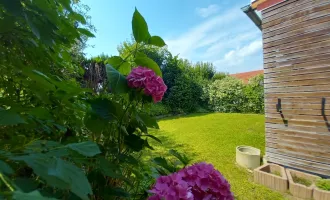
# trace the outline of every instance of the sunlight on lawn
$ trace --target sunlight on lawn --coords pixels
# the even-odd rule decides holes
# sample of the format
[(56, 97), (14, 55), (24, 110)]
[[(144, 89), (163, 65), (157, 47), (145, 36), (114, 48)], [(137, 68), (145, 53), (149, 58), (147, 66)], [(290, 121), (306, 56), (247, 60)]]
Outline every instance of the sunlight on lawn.
[(235, 148), (239, 145), (249, 145), (261, 149), (263, 156), (265, 147), (264, 122), (264, 115), (246, 114), (228, 114), (216, 113), (218, 114), (196, 115), (192, 115), (180, 118), (170, 118), (159, 121), (160, 129), (151, 133), (163, 140), (163, 145), (153, 141), (152, 144), (155, 148), (155, 151), (147, 153), (156, 156), (168, 156), (167, 151), (172, 148), (184, 153), (196, 162), (205, 161), (214, 165), (227, 179), (230, 183), (234, 194), (237, 199), (269, 200), (283, 199), (283, 196), (264, 187), (253, 183), (253, 175), (235, 164)]

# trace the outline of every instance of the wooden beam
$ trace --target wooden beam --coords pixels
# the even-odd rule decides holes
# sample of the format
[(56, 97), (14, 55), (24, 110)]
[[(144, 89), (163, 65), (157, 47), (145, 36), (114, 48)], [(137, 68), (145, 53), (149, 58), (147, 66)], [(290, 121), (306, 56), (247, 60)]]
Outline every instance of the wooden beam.
[(267, 8), (279, 3), (284, 1), (286, 0), (257, 0), (259, 1), (255, 1), (254, 4), (253, 2), (251, 7), (254, 9), (258, 9), (256, 10), (260, 11)]

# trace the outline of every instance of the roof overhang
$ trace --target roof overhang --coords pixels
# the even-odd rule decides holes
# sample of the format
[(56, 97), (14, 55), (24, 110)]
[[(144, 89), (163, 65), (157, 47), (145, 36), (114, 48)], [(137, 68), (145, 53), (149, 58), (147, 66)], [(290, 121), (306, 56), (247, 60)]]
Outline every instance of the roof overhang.
[(253, 22), (261, 31), (262, 29), (262, 22), (261, 15), (258, 15), (256, 11), (257, 10), (255, 10), (249, 5), (242, 7), (241, 9)]
[(252, 2), (251, 6), (252, 8), (257, 10), (260, 11), (264, 9), (268, 8), (284, 1), (286, 0), (256, 0)]

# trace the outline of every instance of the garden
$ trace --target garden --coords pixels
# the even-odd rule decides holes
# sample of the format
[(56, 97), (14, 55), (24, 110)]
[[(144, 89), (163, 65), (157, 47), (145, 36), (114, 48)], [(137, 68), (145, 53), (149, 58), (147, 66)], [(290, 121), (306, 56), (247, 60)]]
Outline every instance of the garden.
[(263, 187), (252, 183), (251, 176), (247, 171), (235, 165), (234, 154), (236, 145), (247, 144), (264, 150), (263, 83), (263, 76), (255, 77), (245, 84), (225, 73), (217, 72), (212, 64), (202, 62), (192, 63), (168, 52), (165, 41), (160, 37), (149, 32), (147, 22), (136, 8), (132, 17), (132, 38), (118, 45), (118, 55), (114, 56), (102, 55), (87, 59), (83, 52), (86, 47), (88, 38), (94, 37), (95, 27), (91, 24), (87, 6), (76, 0), (52, 0), (46, 1), (0, 0), (0, 65), (1, 73), (0, 88), (0, 199), (92, 199), (96, 200), (109, 199), (266, 199), (280, 199), (281, 195)]

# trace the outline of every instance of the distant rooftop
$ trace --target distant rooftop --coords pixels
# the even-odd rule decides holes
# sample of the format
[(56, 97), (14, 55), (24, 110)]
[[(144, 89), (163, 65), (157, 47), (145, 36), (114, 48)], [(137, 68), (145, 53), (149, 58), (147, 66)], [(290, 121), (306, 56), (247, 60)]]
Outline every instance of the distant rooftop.
[(249, 79), (261, 74), (264, 74), (264, 70), (255, 70), (257, 71), (252, 71), (241, 73), (234, 74), (230, 74), (230, 76), (240, 79), (245, 83), (248, 83)]

